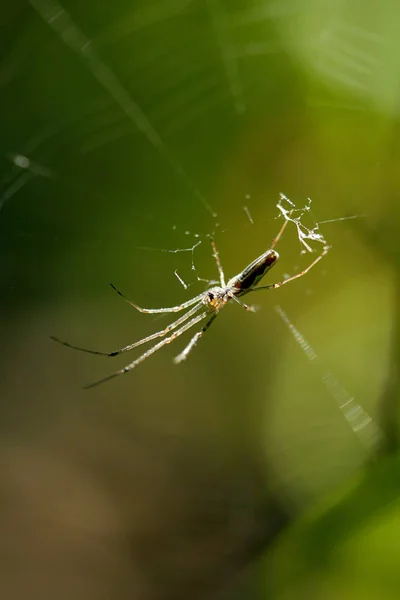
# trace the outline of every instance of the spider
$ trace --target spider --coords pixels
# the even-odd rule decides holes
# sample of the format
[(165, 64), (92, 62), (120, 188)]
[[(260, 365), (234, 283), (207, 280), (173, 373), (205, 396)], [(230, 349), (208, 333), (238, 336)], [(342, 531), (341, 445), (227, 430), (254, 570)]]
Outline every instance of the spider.
[(108, 353), (88, 349), (76, 346), (52, 336), (51, 339), (73, 349), (93, 354), (113, 357), (132, 350), (139, 346), (160, 338), (164, 338), (125, 367), (101, 379), (84, 386), (85, 389), (91, 388), (130, 371), (164, 346), (170, 343), (200, 322), (205, 321), (203, 327), (196, 332), (182, 352), (175, 357), (174, 362), (178, 364), (186, 359), (188, 355), (216, 318), (223, 307), (232, 300), (248, 311), (255, 312), (255, 307), (245, 304), (240, 298), (249, 293), (269, 289), (276, 289), (304, 275), (326, 255), (330, 247), (325, 245), (323, 250), (311, 264), (302, 271), (279, 282), (264, 286), (256, 287), (261, 280), (276, 262), (279, 258), (279, 254), (274, 249), (280, 238), (288, 222), (286, 219), (283, 225), (272, 243), (270, 248), (253, 261), (242, 271), (226, 283), (224, 273), (214, 239), (210, 237), (213, 255), (219, 275), (220, 284), (212, 287), (182, 304), (168, 308), (149, 309), (141, 307), (129, 300), (112, 284), (110, 285), (125, 301), (139, 311), (146, 314), (175, 313), (190, 309), (182, 316), (161, 330), (132, 344)]

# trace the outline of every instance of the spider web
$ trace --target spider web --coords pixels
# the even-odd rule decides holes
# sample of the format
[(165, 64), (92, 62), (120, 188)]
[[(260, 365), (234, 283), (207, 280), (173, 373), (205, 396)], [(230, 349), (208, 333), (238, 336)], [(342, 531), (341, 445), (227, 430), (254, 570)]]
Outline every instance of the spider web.
[(339, 408), (355, 435), (359, 438), (361, 443), (371, 456), (375, 456), (384, 442), (384, 436), (382, 431), (365, 409), (358, 403), (356, 399), (342, 384), (335, 375), (324, 367), (323, 362), (313, 348), (291, 321), (282, 307), (277, 304), (276, 311), (289, 330), (307, 358), (316, 370), (323, 383), (331, 397), (337, 402)]
[[(230, 223), (238, 214), (239, 228), (247, 234), (244, 242), (235, 248), (235, 258), (248, 249), (249, 261), (261, 252), (251, 246), (257, 236), (249, 229), (260, 224), (264, 209), (274, 219), (277, 193), (282, 188), (293, 198), (290, 183), (295, 171), (289, 161), (284, 182), (277, 158), (287, 152), (279, 130), (274, 137), (271, 127), (283, 104), (291, 115), (301, 103), (296, 95), (307, 77), (314, 82), (306, 104), (351, 113), (378, 110), (383, 114), (398, 113), (398, 8), (384, 14), (376, 4), (357, 11), (342, 3), (293, 0), (234, 2), (219, 0), (158, 0), (135, 2), (133, 7), (117, 3), (103, 3), (95, 10), (86, 3), (52, 0), (33, 0), (8, 7), (14, 31), (3, 39), (0, 83), (4, 134), (0, 154), (0, 215), (5, 264), (3, 284), (8, 296), (8, 311), (23, 306), (27, 295), (39, 304), (54, 291), (89, 289), (97, 275), (96, 285), (106, 287), (110, 274), (135, 273), (135, 289), (151, 289), (150, 300), (173, 279), (184, 291), (195, 283), (204, 286), (210, 282), (198, 262), (199, 251), (207, 253), (207, 234), (216, 229), (216, 215), (227, 227), (227, 236), (238, 232)], [(263, 181), (246, 197), (254, 173), (245, 161), (253, 162), (245, 145), (239, 164), (247, 167), (251, 177), (239, 186), (234, 179), (226, 197), (215, 190), (216, 174), (225, 169), (221, 156), (226, 157), (250, 121), (259, 113), (268, 113), (267, 127), (261, 128), (264, 142), (255, 154), (263, 156), (260, 170), (273, 182), (269, 188)], [(333, 211), (323, 206), (325, 180), (317, 193), (308, 189), (309, 180), (295, 184), (312, 195), (325, 221), (305, 225), (307, 218), (313, 219), (310, 204), (298, 210), (284, 194), (277, 205), (279, 214), (295, 231), (304, 255), (323, 249), (327, 244), (319, 225), (355, 217), (345, 216), (341, 205)], [(154, 267), (154, 251), (174, 260), (183, 257), (189, 263), (172, 262), (164, 269)], [(320, 367), (330, 386), (334, 399), (342, 395), (327, 369)], [(185, 237), (187, 226), (189, 243), (176, 243), (176, 231)], [(126, 255), (133, 249), (144, 250), (131, 260)], [(239, 166), (229, 164), (230, 175)], [(333, 251), (339, 251), (339, 244), (332, 242)], [(180, 215), (177, 231), (172, 225)]]
[[(128, 15), (122, 15), (92, 34), (87, 33), (62, 3), (55, 0), (29, 0), (29, 4), (44, 22), (85, 66), (104, 91), (100, 109), (89, 106), (82, 115), (88, 128), (84, 139), (77, 139), (79, 153), (85, 154), (131, 134), (133, 126), (142, 134), (180, 180), (183, 187), (214, 217), (215, 210), (166, 140), (173, 132), (185, 127), (204, 113), (230, 98), (238, 119), (249, 109), (246, 97), (261, 82), (246, 81), (243, 60), (282, 53), (283, 45), (265, 42), (265, 24), (272, 23), (278, 28), (292, 53), (301, 52), (302, 59), (322, 76), (354, 94), (354, 102), (338, 102), (336, 106), (345, 110), (366, 110), (369, 101), (391, 108), (398, 88), (397, 78), (392, 76), (393, 61), (386, 60), (388, 56), (396, 56), (397, 30), (395, 17), (389, 12), (388, 21), (377, 21), (373, 6), (365, 14), (365, 27), (352, 23), (353, 15), (338, 3), (302, 2), (298, 0), (279, 0), (267, 3), (251, 2), (242, 7), (240, 2), (228, 9), (221, 0), (211, 0), (201, 3), (191, 0), (166, 0), (138, 6)], [(180, 114), (160, 114), (159, 107), (153, 107), (151, 116), (114, 70), (101, 56), (100, 49), (108, 43), (118, 43), (133, 35), (170, 22), (183, 16), (200, 16), (205, 24), (204, 32), (214, 41), (212, 48), (204, 48), (203, 58), (209, 60), (209, 50), (220, 59), (220, 70), (206, 68), (210, 77), (204, 77), (204, 67), (191, 68), (197, 79), (195, 85), (181, 86), (180, 94), (171, 105)], [(0, 208), (35, 177), (48, 177), (57, 170), (57, 165), (50, 167), (33, 157), (47, 144), (53, 157), (58, 139), (75, 123), (49, 124), (3, 155), (11, 160), (15, 167), (1, 179)], [(24, 63), (29, 60), (29, 41), (13, 51), (3, 65), (0, 80), (3, 87), (9, 83)], [(146, 68), (163, 55), (155, 48), (148, 51)], [(313, 102), (322, 107), (325, 101), (316, 98)], [(188, 82), (188, 74), (184, 72), (181, 83)], [(388, 30), (394, 33), (392, 38), (388, 37)], [(394, 25), (390, 28), (386, 27), (389, 21)], [(244, 31), (246, 42), (242, 41)]]

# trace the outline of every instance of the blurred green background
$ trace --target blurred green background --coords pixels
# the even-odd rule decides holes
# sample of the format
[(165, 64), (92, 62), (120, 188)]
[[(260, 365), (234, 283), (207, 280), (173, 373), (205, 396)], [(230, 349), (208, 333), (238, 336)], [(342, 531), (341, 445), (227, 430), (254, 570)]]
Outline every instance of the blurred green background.
[[(161, 0), (135, 1), (17, 0), (0, 7), (0, 72), (1, 416), (1, 598), (212, 598), (397, 598), (400, 581), (397, 564), (399, 554), (398, 367), (400, 358), (399, 295), (399, 55), (400, 6), (393, 0), (376, 3), (319, 0)], [(137, 313), (109, 288), (110, 281), (141, 306), (173, 306), (201, 292), (217, 274), (206, 234), (214, 234), (227, 279), (267, 249), (280, 227), (276, 205), (281, 191), (300, 207), (311, 197), (313, 215), (332, 250), (311, 273), (284, 287), (252, 298), (261, 309), (254, 315), (229, 305), (182, 366), (171, 362), (185, 345), (185, 338), (163, 349), (133, 372), (89, 391), (81, 386), (126, 365), (132, 355), (110, 359), (74, 352), (49, 340), (51, 334), (86, 347), (110, 352), (165, 327), (169, 319)], [(280, 260), (264, 283), (273, 283), (309, 264), (290, 223), (279, 245)], [(275, 309), (278, 304), (318, 356), (310, 362)], [(185, 291), (174, 272), (189, 286)]]

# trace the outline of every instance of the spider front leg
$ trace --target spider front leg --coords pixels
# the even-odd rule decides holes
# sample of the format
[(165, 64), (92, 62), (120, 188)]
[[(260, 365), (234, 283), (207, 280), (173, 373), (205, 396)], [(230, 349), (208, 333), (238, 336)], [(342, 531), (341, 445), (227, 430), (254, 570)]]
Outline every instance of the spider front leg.
[(129, 304), (133, 307), (140, 312), (150, 314), (179, 312), (194, 305), (202, 299), (203, 293), (179, 305), (173, 307), (156, 309), (151, 309), (143, 308), (137, 305), (124, 296), (111, 282), (110, 286)]
[(210, 314), (207, 310), (193, 317), (189, 322), (173, 332), (170, 336), (165, 338), (156, 344), (128, 365), (121, 369), (99, 380), (84, 386), (85, 389), (92, 388), (118, 376), (129, 372), (153, 354), (166, 345), (169, 344), (184, 333), (189, 329), (204, 319)]
[(106, 352), (97, 351), (74, 345), (60, 339), (54, 336), (50, 336), (51, 339), (63, 345), (73, 349), (92, 354), (113, 357), (132, 350), (139, 346), (150, 342), (160, 337), (163, 337), (181, 325), (191, 317), (203, 307), (203, 303), (198, 303), (185, 314), (171, 324), (167, 325), (164, 329), (133, 343), (114, 351)]

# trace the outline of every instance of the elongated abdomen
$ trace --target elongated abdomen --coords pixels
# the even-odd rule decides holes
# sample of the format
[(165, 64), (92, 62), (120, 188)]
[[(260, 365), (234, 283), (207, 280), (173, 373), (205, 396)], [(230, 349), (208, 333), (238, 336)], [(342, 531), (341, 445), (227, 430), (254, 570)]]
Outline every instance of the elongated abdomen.
[(279, 254), (275, 250), (269, 249), (257, 258), (251, 263), (240, 273), (234, 277), (228, 282), (228, 286), (238, 290), (237, 294), (241, 295), (248, 292), (257, 285), (279, 258)]

